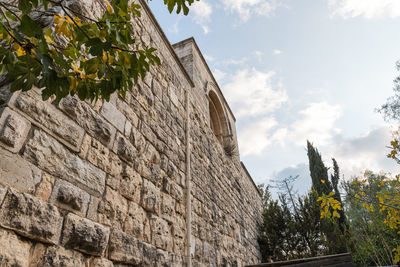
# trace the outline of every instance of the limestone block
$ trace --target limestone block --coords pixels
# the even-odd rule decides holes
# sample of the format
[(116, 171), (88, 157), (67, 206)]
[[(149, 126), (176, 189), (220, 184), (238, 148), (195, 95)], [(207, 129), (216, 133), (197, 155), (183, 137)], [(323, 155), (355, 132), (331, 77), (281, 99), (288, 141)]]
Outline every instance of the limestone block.
[(155, 266), (170, 266), (172, 265), (169, 265), (170, 261), (169, 253), (166, 251), (159, 249), (156, 250)]
[(48, 243), (56, 244), (59, 240), (63, 219), (55, 206), (40, 200), (28, 194), (18, 192), (9, 188), (0, 211), (0, 225), (4, 227), (15, 231), (26, 237)]
[(138, 154), (136, 148), (124, 137), (120, 134), (118, 133), (114, 144), (113, 151), (114, 151), (123, 159), (129, 163), (132, 163), (137, 158)]
[(55, 184), (52, 195), (51, 196), (50, 201), (61, 208), (73, 211), (82, 216), (85, 216), (89, 203), (90, 199), (90, 195), (84, 191), (65, 181), (60, 179), (58, 179)]
[(80, 146), (84, 136), (84, 130), (75, 122), (69, 118), (62, 112), (50, 103), (42, 101), (40, 96), (33, 92), (28, 92), (19, 94), (14, 104), (19, 110), (25, 114), (30, 121), (54, 134), (59, 140), (75, 151), (79, 151)]
[(144, 153), (145, 150), (148, 143), (146, 141), (144, 137), (137, 128), (133, 127), (131, 130), (130, 138), (129, 138), (131, 142), (136, 148), (139, 153)]
[(2, 229), (0, 229), (0, 266), (19, 266), (23, 267), (28, 266), (29, 262), (29, 258), (31, 243), (24, 241), (15, 234), (13, 232)]
[(127, 234), (116, 229), (113, 229), (110, 236), (109, 248), (108, 253), (109, 251), (109, 258), (114, 261), (131, 264), (138, 265), (142, 264), (143, 255), (142, 250), (143, 252), (143, 246), (142, 242), (135, 238)]
[(19, 190), (19, 191), (32, 193), (35, 189), (36, 185), (41, 181), (41, 171), (36, 167), (32, 164), (23, 159), (22, 157), (17, 154), (14, 154), (4, 149), (0, 148), (0, 184), (4, 184), (9, 185)]
[(122, 229), (125, 221), (128, 210), (128, 204), (126, 199), (120, 195), (117, 191), (113, 190), (107, 186), (105, 194), (98, 207), (98, 222), (110, 226), (112, 226), (118, 229)]
[(124, 129), (124, 135), (128, 137), (130, 137), (131, 132), (132, 128), (132, 126), (131, 122), (127, 121), (126, 121)]
[(95, 223), (87, 219), (83, 218), (71, 213), (69, 213), (65, 219), (62, 242), (63, 246), (77, 250), (90, 255), (101, 256), (104, 252), (107, 246), (110, 232), (109, 228), (97, 223)]
[(82, 142), (80, 150), (79, 156), (84, 159), (86, 158), (88, 151), (91, 145), (91, 137), (87, 134), (85, 134), (85, 135)]
[(170, 227), (167, 221), (166, 221), (161, 218), (154, 216), (152, 216), (150, 220), (151, 229), (152, 233), (152, 244), (158, 248), (164, 249), (165, 250), (172, 251), (173, 247), (172, 237), (171, 234)]
[(143, 243), (143, 266), (154, 266), (157, 253), (157, 249), (153, 246), (149, 244), (145, 243)]
[(175, 205), (175, 201), (170, 195), (163, 193), (162, 194), (162, 199), (161, 210), (162, 218), (163, 218), (169, 222), (171, 222), (171, 223), (175, 221), (174, 211)]
[(183, 189), (178, 184), (167, 177), (164, 178), (163, 186), (163, 190), (169, 194), (175, 199), (180, 202), (183, 202), (185, 194), (184, 193)]
[(42, 174), (42, 180), (40, 183), (37, 187), (35, 192), (35, 196), (44, 201), (48, 201), (49, 198), (51, 194), (55, 179), (54, 177), (44, 172)]
[(120, 180), (120, 193), (127, 198), (127, 199), (132, 200), (139, 204), (140, 200), (140, 195), (142, 187), (142, 178), (133, 168), (128, 165), (126, 165), (123, 170), (121, 179)]
[(48, 267), (58, 266), (73, 267), (86, 267), (86, 261), (84, 256), (80, 253), (76, 251), (66, 249), (62, 247), (55, 246), (51, 246), (46, 249), (43, 255), (40, 256), (37, 260), (38, 264), (35, 266)]
[(126, 117), (127, 121), (129, 121), (132, 125), (132, 126), (136, 128), (138, 125), (138, 117), (134, 111), (132, 109), (125, 101), (121, 99), (117, 99), (116, 103), (117, 105), (118, 110), (120, 110)]
[(160, 99), (161, 101), (162, 97), (162, 88), (158, 81), (155, 79), (153, 79), (152, 91), (154, 95)]
[(158, 188), (152, 183), (146, 180), (143, 181), (142, 192), (141, 205), (145, 210), (159, 214), (160, 210), (160, 192)]
[(86, 103), (82, 101), (75, 97), (68, 96), (60, 102), (59, 107), (69, 116), (73, 119), (91, 135), (91, 136), (96, 138), (106, 146), (111, 147), (113, 143), (115, 137), (116, 129), (109, 123), (99, 115)]
[(91, 196), (91, 197), (87, 212), (87, 218), (91, 220), (96, 221), (98, 219), (97, 212), (100, 201), (100, 199), (93, 196)]
[(104, 102), (102, 107), (100, 111), (101, 114), (122, 133), (124, 132), (124, 128), (126, 119), (124, 115), (112, 104), (108, 102)]
[(118, 158), (119, 157), (95, 139), (92, 139), (92, 142), (88, 152), (87, 159), (93, 164), (108, 173), (114, 176), (118, 176), (122, 170), (122, 161)]
[(144, 225), (148, 224), (148, 221), (146, 213), (144, 209), (134, 202), (130, 201), (132, 202), (129, 202), (129, 208), (127, 217), (124, 226), (124, 231), (128, 234), (133, 236), (141, 240), (145, 239), (144, 238)]
[(29, 160), (38, 167), (43, 169), (55, 176), (67, 180), (80, 186), (89, 191), (90, 193), (99, 195), (103, 193), (105, 186), (105, 173), (101, 170), (91, 164), (84, 161), (76, 155), (70, 152), (53, 138), (39, 130), (35, 130), (33, 138), (27, 142), (23, 156)]
[(1, 206), (1, 205), (6, 194), (7, 190), (8, 189), (4, 187), (0, 187), (0, 208)]
[(27, 136), (31, 126), (30, 122), (20, 115), (7, 107), (2, 111), (0, 119), (0, 140), (5, 147), (12, 152), (16, 152), (20, 150)]
[(88, 262), (88, 267), (112, 267), (114, 266), (112, 262), (104, 258), (92, 257)]

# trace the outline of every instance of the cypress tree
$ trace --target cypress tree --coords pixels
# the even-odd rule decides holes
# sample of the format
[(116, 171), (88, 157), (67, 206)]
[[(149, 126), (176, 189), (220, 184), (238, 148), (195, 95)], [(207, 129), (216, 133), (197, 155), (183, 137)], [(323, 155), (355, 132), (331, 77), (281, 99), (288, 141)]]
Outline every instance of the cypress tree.
[(325, 166), (323, 162), (320, 154), (316, 148), (314, 148), (312, 144), (307, 140), (307, 154), (309, 159), (309, 163), (310, 173), (312, 180), (312, 186), (314, 190), (318, 193), (318, 195), (326, 194), (326, 195), (333, 191), (332, 185), (328, 177), (328, 170)]

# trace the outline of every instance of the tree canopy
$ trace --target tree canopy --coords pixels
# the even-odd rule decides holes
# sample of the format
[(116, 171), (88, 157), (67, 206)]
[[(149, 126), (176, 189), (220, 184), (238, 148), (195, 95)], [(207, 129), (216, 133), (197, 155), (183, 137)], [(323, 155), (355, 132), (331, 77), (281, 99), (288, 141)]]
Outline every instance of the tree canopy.
[[(127, 0), (116, 0), (104, 1), (104, 5), (100, 6), (101, 13), (98, 17), (85, 15), (74, 5), (72, 0), (20, 0), (16, 1), (0, 1), (0, 73), (5, 76), (3, 83), (11, 83), (11, 91), (19, 90), (26, 91), (36, 87), (42, 89), (42, 96), (45, 100), (54, 95), (56, 102), (68, 95), (77, 95), (81, 100), (102, 98), (108, 100), (111, 94), (116, 91), (123, 96), (139, 79), (143, 79), (152, 65), (157, 65), (161, 63), (155, 48), (147, 46), (140, 41), (140, 34), (136, 33), (134, 26), (137, 18), (141, 16), (141, 6), (135, 2)], [(197, 0), (163, 0), (170, 12), (188, 14), (190, 5)]]

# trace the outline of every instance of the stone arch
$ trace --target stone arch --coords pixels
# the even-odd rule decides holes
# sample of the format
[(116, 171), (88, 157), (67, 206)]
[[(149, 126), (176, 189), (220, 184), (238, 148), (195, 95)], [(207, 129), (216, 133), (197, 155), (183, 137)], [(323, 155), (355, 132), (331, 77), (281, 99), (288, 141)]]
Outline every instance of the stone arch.
[(209, 102), (210, 127), (221, 144), (223, 143), (225, 137), (229, 136), (229, 132), (227, 120), (223, 107), (216, 93), (212, 90), (210, 90), (208, 94)]

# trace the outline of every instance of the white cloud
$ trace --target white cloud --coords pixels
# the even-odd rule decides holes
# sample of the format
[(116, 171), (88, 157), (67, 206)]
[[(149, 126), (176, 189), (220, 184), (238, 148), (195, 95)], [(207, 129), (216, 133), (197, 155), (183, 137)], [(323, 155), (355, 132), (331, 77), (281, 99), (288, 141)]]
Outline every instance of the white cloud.
[(388, 159), (386, 156), (389, 152), (388, 146), (392, 138), (391, 129), (386, 126), (381, 126), (375, 128), (360, 136), (341, 140), (337, 140), (334, 144), (326, 149), (337, 161), (342, 170), (342, 173), (348, 178), (355, 175), (360, 175), (367, 169), (377, 172), (384, 171), (394, 173), (399, 170), (399, 165), (392, 159)]
[(215, 61), (215, 58), (212, 56), (205, 54), (203, 54), (204, 58), (207, 62), (211, 62)]
[(221, 0), (224, 7), (227, 10), (238, 13), (242, 21), (247, 21), (253, 14), (265, 16), (270, 14), (276, 9), (277, 5), (275, 0)]
[(258, 61), (261, 62), (262, 62), (263, 53), (260, 51), (256, 50), (255, 52), (254, 50), (254, 54)]
[(218, 69), (216, 69), (213, 71), (213, 75), (214, 77), (217, 81), (219, 84), (226, 76), (228, 74)]
[(233, 75), (227, 78), (228, 82), (223, 85), (223, 91), (228, 100), (228, 102), (234, 111), (237, 117), (245, 117), (262, 115), (275, 110), (281, 106), (288, 98), (285, 90), (280, 87), (276, 88), (272, 85), (272, 79), (275, 74), (273, 71), (267, 72), (262, 72), (254, 69), (243, 69), (238, 71)]
[(324, 145), (328, 144), (332, 141), (333, 137), (340, 133), (340, 129), (335, 128), (335, 122), (340, 118), (341, 114), (341, 107), (337, 105), (332, 105), (323, 101), (318, 103), (310, 103), (305, 109), (300, 111), (299, 113), (302, 117), (291, 125), (291, 134), (294, 142), (298, 145), (305, 145), (307, 139), (319, 145)]
[(202, 27), (204, 33), (206, 34), (209, 32), (208, 23), (211, 21), (212, 7), (206, 0), (201, 0), (203, 1), (195, 1), (195, 2), (191, 8), (191, 12), (189, 13), (193, 14), (193, 20)]
[(332, 9), (332, 15), (337, 15), (346, 18), (351, 18), (361, 16), (369, 19), (380, 16), (399, 17), (400, 15), (400, 0), (329, 0), (329, 5)]
[(341, 130), (335, 127), (335, 122), (341, 117), (341, 107), (337, 105), (332, 105), (325, 102), (320, 102), (316, 103), (309, 103), (307, 107), (299, 112), (300, 118), (295, 121), (287, 127), (284, 127), (276, 130), (273, 136), (273, 140), (284, 146), (288, 144), (293, 143), (298, 146), (305, 146), (307, 140), (320, 146), (331, 144), (333, 140), (341, 131)]
[(263, 152), (265, 148), (269, 146), (272, 142), (271, 138), (267, 138), (270, 136), (273, 129), (277, 124), (274, 118), (268, 117), (255, 122), (250, 123), (239, 132), (238, 137), (239, 146), (240, 152), (242, 156), (255, 155), (259, 155)]
[(275, 49), (274, 51), (273, 49), (273, 54), (276, 55), (278, 55), (282, 53), (282, 51), (281, 50)]

